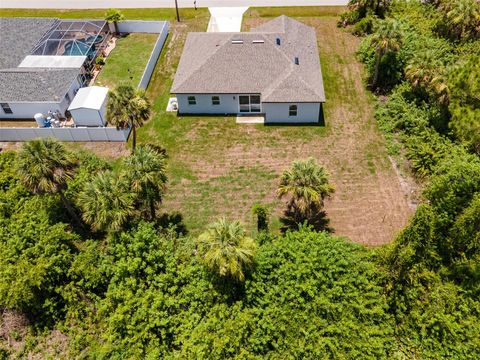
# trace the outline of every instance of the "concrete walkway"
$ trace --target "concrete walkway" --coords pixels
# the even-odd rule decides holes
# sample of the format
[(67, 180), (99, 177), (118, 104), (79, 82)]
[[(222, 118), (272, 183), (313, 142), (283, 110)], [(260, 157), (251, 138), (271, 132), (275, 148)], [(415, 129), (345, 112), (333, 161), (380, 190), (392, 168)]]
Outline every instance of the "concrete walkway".
[[(170, 8), (175, 7), (175, 0), (72, 0), (0, 0), (0, 8), (30, 8), (34, 9), (38, 8), (63, 9), (73, 9), (124, 8)], [(197, 7), (228, 7), (257, 6), (261, 7), (280, 6), (323, 6), (330, 5), (345, 6), (349, 0), (197, 0)], [(184, 7), (193, 8), (194, 4), (194, 0), (178, 0), (179, 7)]]
[(244, 13), (249, 7), (210, 7), (209, 11), (211, 15), (207, 30), (207, 32), (238, 32), (241, 30), (242, 18)]

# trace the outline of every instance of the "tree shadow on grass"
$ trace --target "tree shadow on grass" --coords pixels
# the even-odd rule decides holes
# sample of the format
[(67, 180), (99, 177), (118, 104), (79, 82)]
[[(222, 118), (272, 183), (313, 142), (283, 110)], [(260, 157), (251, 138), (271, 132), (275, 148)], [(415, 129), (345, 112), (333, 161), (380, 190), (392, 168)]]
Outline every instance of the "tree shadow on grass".
[(298, 226), (305, 223), (310, 226), (316, 231), (320, 232), (321, 231), (333, 232), (334, 229), (329, 226), (330, 221), (327, 216), (326, 212), (323, 210), (323, 206), (316, 204), (312, 204), (305, 209), (301, 209), (294, 201), (290, 201), (287, 206), (280, 220), (283, 225), (280, 230), (284, 233), (289, 230), (298, 230)]
[(159, 228), (164, 229), (171, 229), (179, 236), (184, 236), (188, 234), (187, 226), (184, 223), (183, 214), (176, 212), (173, 213), (164, 213), (156, 219), (155, 223)]

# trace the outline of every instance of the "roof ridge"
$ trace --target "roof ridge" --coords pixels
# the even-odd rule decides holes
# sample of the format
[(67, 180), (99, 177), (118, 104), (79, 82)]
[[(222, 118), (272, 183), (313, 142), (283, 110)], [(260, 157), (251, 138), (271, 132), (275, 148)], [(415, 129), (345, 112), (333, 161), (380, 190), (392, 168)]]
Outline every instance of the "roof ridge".
[[(290, 59), (285, 52), (281, 48), (280, 50), (281, 45), (277, 45), (272, 42), (269, 38), (264, 35), (265, 34), (259, 33), (263, 35), (262, 36), (266, 37), (267, 41), (271, 44), (272, 44), (276, 51), (279, 51), (286, 59), (290, 61)], [(273, 33), (268, 33), (271, 34), (277, 33), (279, 32), (275, 32)]]
[(262, 94), (262, 98), (266, 98), (267, 97), (274, 92), (278, 85), (284, 81), (291, 75), (293, 71), (293, 67), (291, 65), (288, 72), (286, 72), (277, 78), (275, 82), (271, 83), (271, 84), (266, 90), (268, 91), (264, 94)]
[[(199, 64), (199, 66), (194, 70), (193, 71), (190, 76), (194, 74), (204, 66), (219, 50), (219, 49), (224, 47), (228, 42), (228, 40), (223, 43), (224, 44), (219, 45), (211, 55), (205, 58), (203, 62)], [(176, 84), (176, 87), (179, 87), (183, 85), (189, 78), (190, 77), (188, 77), (178, 84)], [(197, 32), (194, 34), (210, 34), (207, 32)], [(183, 54), (183, 49), (182, 51), (182, 56)]]
[(302, 75), (300, 74), (299, 73), (298, 78), (299, 78), (301, 82), (305, 84), (307, 88), (309, 88), (315, 95), (320, 96), (322, 95), (320, 94), (309, 84), (304, 80)]

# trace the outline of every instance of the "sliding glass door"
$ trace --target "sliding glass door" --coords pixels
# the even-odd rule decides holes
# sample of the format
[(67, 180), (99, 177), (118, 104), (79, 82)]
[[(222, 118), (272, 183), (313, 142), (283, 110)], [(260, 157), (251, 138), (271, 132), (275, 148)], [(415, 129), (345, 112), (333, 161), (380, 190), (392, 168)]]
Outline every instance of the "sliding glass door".
[(257, 113), (261, 112), (261, 110), (260, 95), (240, 95), (239, 98), (239, 112), (242, 113)]

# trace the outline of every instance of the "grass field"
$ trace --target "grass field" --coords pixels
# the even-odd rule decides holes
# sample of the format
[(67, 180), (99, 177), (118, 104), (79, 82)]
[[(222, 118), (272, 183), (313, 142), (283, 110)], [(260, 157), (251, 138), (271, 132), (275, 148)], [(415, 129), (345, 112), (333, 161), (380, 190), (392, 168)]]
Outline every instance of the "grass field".
[[(373, 116), (374, 100), (362, 84), (363, 68), (354, 57), (359, 39), (336, 27), (338, 14), (343, 8), (319, 7), (312, 8), (296, 7), (292, 8), (251, 8), (244, 14), (243, 29), (247, 30), (281, 14), (289, 15), (316, 29), (327, 99), (324, 109), (326, 127), (236, 125), (234, 117), (181, 117), (165, 112), (169, 96), (169, 92), (187, 33), (191, 31), (206, 31), (209, 16), (207, 12), (194, 12), (193, 16), (180, 23), (172, 22), (169, 36), (147, 91), (154, 105), (154, 116), (138, 131), (139, 143), (152, 142), (165, 146), (169, 155), (169, 189), (162, 206), (166, 212), (181, 212), (190, 231), (196, 235), (210, 222), (222, 216), (243, 221), (251, 230), (255, 227), (251, 209), (256, 202), (270, 205), (274, 216), (271, 224), (276, 228), (284, 203), (276, 199), (275, 193), (280, 173), (296, 159), (304, 159), (311, 156), (327, 168), (336, 187), (336, 193), (326, 204), (327, 213), (337, 234), (347, 236), (356, 242), (373, 245), (390, 242), (395, 234), (405, 225), (411, 213), (396, 173), (387, 155), (384, 140), (377, 128)], [(89, 143), (86, 147), (111, 158), (128, 153), (120, 145)], [(154, 14), (147, 14), (145, 18), (153, 18)]]
[(106, 60), (106, 62), (95, 81), (95, 85), (102, 86), (106, 86), (112, 88), (121, 83), (128, 83), (135, 87), (138, 85), (153, 48), (158, 35), (156, 34), (146, 34), (134, 33), (117, 39), (115, 47)]
[[(65, 9), (0, 9), (0, 17), (50, 17), (72, 19), (103, 19), (105, 16), (106, 9), (83, 9), (79, 10)], [(145, 9), (121, 9), (121, 11), (127, 20), (139, 19), (144, 20), (164, 20), (175, 21), (175, 9), (160, 8), (156, 9), (147, 8)], [(182, 20), (193, 19), (197, 17), (208, 16), (208, 10), (204, 8), (196, 10), (187, 8), (188, 9), (180, 9), (180, 15)]]

